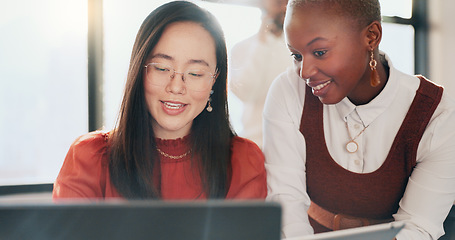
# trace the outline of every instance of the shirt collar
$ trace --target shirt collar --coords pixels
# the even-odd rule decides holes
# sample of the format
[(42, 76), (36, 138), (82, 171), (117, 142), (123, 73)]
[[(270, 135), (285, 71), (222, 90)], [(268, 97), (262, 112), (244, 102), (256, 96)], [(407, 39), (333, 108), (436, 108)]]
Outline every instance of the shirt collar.
[(384, 88), (380, 93), (380, 94), (367, 104), (358, 106), (355, 105), (346, 97), (341, 101), (335, 105), (340, 117), (344, 120), (348, 117), (347, 116), (356, 111), (364, 125), (364, 126), (368, 126), (370, 124), (392, 104), (393, 100), (398, 92), (399, 84), (397, 75), (398, 73), (396, 69), (394, 68), (390, 59), (384, 52), (380, 52), (381, 55), (384, 55), (390, 69), (389, 76), (387, 83)]

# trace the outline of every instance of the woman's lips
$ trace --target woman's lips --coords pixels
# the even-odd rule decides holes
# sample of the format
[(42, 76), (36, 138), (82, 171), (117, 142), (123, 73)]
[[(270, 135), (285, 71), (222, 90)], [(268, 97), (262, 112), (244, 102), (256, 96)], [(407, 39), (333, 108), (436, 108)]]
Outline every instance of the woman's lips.
[(179, 102), (161, 101), (162, 105), (162, 108), (165, 113), (169, 115), (177, 115), (185, 111), (185, 110), (188, 105), (188, 104), (181, 103)]
[(326, 80), (328, 81), (323, 81), (313, 82), (307, 81), (307, 85), (312, 88), (313, 95), (320, 97), (326, 94), (327, 92), (327, 88), (332, 82), (332, 80)]
[(315, 90), (319, 90), (323, 88), (329, 84), (331, 83), (330, 79), (329, 81), (327, 81), (323, 83), (317, 85), (313, 87), (311, 87)]
[(186, 105), (181, 103), (165, 102), (164, 101), (162, 102), (165, 107), (173, 110), (179, 109), (185, 106)]

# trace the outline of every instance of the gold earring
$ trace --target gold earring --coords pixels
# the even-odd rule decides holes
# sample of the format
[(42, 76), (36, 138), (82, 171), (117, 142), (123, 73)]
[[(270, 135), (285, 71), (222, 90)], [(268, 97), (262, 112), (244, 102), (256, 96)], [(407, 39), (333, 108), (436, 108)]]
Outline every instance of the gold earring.
[[(211, 102), (212, 100), (210, 96), (208, 100), (208, 105), (206, 109), (208, 112), (212, 112), (213, 109), (211, 105)], [(212, 95), (214, 91), (212, 90), (211, 89), (210, 95)]]
[(372, 87), (376, 87), (381, 83), (379, 75), (376, 68), (377, 64), (377, 62), (374, 58), (374, 54), (373, 49), (371, 52), (369, 65), (371, 70), (370, 80), (370, 84)]
[(211, 98), (209, 98), (208, 103), (208, 105), (206, 109), (208, 112), (212, 112), (213, 109), (211, 105)]

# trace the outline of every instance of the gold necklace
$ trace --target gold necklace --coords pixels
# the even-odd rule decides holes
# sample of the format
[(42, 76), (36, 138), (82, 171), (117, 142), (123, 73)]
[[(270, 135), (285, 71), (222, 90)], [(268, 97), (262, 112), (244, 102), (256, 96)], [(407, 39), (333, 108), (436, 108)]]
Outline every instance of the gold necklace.
[(191, 151), (191, 149), (189, 150), (185, 153), (177, 156), (171, 155), (162, 151), (162, 150), (157, 147), (156, 149), (157, 149), (159, 153), (165, 157), (176, 160), (179, 159), (183, 158), (188, 155)]
[(358, 134), (353, 139), (350, 133), (347, 121), (345, 121), (345, 125), (350, 138), (352, 139), (346, 144), (346, 149), (349, 153), (353, 153), (357, 152), (358, 148), (358, 145), (356, 141), (354, 140), (358, 137), (367, 129), (369, 125), (368, 125)]

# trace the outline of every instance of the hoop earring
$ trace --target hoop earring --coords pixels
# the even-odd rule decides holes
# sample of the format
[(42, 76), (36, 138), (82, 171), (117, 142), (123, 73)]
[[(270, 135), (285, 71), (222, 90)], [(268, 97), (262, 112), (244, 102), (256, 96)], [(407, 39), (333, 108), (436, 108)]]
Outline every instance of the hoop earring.
[(371, 51), (370, 60), (369, 65), (371, 70), (370, 81), (370, 85), (373, 87), (377, 87), (381, 83), (379, 75), (376, 69), (377, 63), (377, 62), (374, 58), (374, 54), (372, 49)]
[[(208, 112), (212, 112), (213, 109), (211, 105), (211, 102), (212, 100), (210, 96), (208, 100), (208, 105), (206, 109)], [(210, 95), (212, 95), (214, 91), (212, 90), (211, 89)]]

